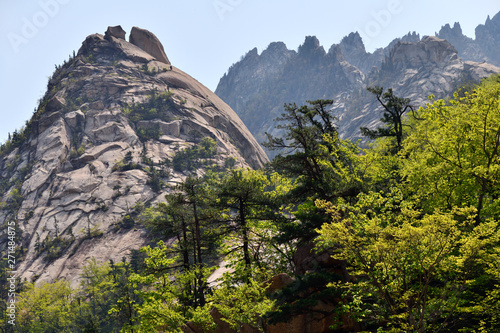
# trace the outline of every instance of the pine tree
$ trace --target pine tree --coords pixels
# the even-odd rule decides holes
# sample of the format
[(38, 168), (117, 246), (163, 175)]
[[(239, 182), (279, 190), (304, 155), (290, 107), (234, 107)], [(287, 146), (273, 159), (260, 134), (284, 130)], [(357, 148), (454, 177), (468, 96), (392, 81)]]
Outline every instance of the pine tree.
[(403, 115), (409, 110), (414, 110), (410, 103), (410, 99), (395, 96), (392, 89), (390, 88), (385, 92), (383, 92), (383, 87), (377, 86), (372, 87), (368, 87), (367, 90), (375, 95), (377, 100), (383, 108), (383, 116), (380, 120), (384, 125), (374, 130), (364, 127), (360, 128), (362, 134), (372, 139), (383, 137), (396, 137), (396, 152), (402, 148), (403, 132)]

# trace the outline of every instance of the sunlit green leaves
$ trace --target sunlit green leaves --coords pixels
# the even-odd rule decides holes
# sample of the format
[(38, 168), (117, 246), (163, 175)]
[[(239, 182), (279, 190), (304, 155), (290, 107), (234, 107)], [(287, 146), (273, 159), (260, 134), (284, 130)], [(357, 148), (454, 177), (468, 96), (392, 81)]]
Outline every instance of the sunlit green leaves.
[(418, 116), (410, 121), (412, 130), (405, 143), (402, 155), (408, 157), (404, 162), (403, 174), (408, 181), (409, 189), (415, 192), (423, 201), (427, 207), (446, 207), (474, 205), (478, 210), (478, 221), (488, 217), (499, 217), (500, 209), (500, 90), (499, 77), (495, 76), (461, 98), (456, 94), (450, 101), (437, 100), (418, 111)]
[[(485, 223), (474, 227), (475, 208), (457, 208), (447, 213), (440, 211), (425, 215), (407, 205), (394, 193), (387, 195), (372, 193), (363, 196), (355, 206), (343, 206), (343, 215), (347, 214), (348, 218), (341, 218), (340, 209), (324, 201), (316, 202), (318, 206), (326, 210), (333, 218), (333, 222), (322, 226), (318, 240), (321, 245), (334, 248), (334, 257), (349, 263), (349, 270), (354, 279), (361, 282), (348, 285), (346, 292), (346, 298), (356, 302), (363, 293), (365, 302), (375, 294), (378, 308), (369, 303), (363, 311), (369, 311), (372, 320), (382, 322), (388, 319), (397, 329), (421, 331), (447, 324), (445, 318), (456, 309), (453, 304), (470, 282), (475, 267), (483, 263), (488, 256), (495, 255), (494, 245), (498, 243), (499, 233), (495, 223)], [(344, 290), (347, 286), (336, 285)]]

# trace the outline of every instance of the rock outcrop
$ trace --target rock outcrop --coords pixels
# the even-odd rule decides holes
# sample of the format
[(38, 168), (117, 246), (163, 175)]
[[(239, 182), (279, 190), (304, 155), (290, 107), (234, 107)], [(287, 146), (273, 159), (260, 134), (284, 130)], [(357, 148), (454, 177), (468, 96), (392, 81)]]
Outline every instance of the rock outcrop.
[(369, 72), (373, 67), (380, 66), (384, 59), (385, 55), (383, 49), (378, 49), (372, 53), (368, 53), (365, 48), (364, 44), (358, 32), (350, 33), (348, 36), (344, 37), (338, 45), (334, 45), (330, 48), (330, 52), (336, 47), (340, 48), (341, 51), (346, 60), (351, 64), (356, 67), (364, 73)]
[(448, 41), (435, 37), (427, 36), (421, 41), (415, 43), (407, 42), (400, 42), (395, 45), (385, 63), (387, 66), (391, 66), (395, 69), (414, 68), (418, 69), (422, 68), (443, 65), (456, 61), (458, 58), (458, 52)]
[[(458, 51), (447, 41), (434, 37), (425, 37), (418, 43), (400, 42), (396, 44), (380, 67), (367, 75), (367, 82), (370, 86), (379, 85), (388, 88), (392, 88), (397, 96), (410, 98), (412, 105), (416, 108), (423, 106), (428, 102), (428, 96), (433, 95), (437, 98), (444, 98), (448, 96), (464, 84), (472, 82), (478, 82), (482, 79), (496, 73), (500, 72), (500, 68), (490, 64), (462, 60), (458, 55)], [(381, 116), (380, 107), (371, 94), (362, 87), (352, 95), (348, 97), (342, 105), (336, 109), (339, 131), (344, 138), (349, 138), (353, 140), (364, 139), (359, 133), (360, 126), (372, 128), (379, 126), (379, 120)]]
[(164, 50), (163, 46), (157, 37), (151, 32), (147, 30), (136, 27), (133, 27), (131, 31), (129, 39), (130, 43), (135, 45), (154, 57), (159, 61), (165, 64), (170, 65), (170, 61), (168, 59)]
[[(174, 184), (184, 177), (184, 173), (170, 168), (165, 162), (172, 159), (176, 152), (193, 146), (207, 137), (215, 141), (217, 152), (215, 162), (220, 165), (233, 158), (237, 166), (259, 168), (268, 160), (265, 153), (232, 109), (212, 92), (186, 73), (148, 53), (151, 49), (138, 42), (144, 49), (125, 41), (121, 27), (107, 29), (106, 37), (97, 33), (86, 38), (76, 56), (56, 71), (49, 82), (47, 92), (31, 122), (29, 135), (21, 145), (0, 157), (0, 172), (2, 195), (0, 210), (0, 222), (19, 221), (18, 243), (23, 252), (19, 256), (17, 270), (21, 277), (33, 281), (47, 281), (64, 277), (77, 284), (81, 268), (92, 256), (101, 261), (119, 261), (148, 242), (148, 235), (144, 228), (133, 223), (134, 215), (142, 206), (163, 200), (167, 187), (161, 184)], [(154, 35), (140, 29), (139, 39)], [(0, 246), (6, 248), (5, 238)]]
[(110, 26), (105, 33), (105, 38), (108, 39), (111, 37), (111, 36), (116, 38), (125, 40), (126, 33), (121, 26), (116, 26), (112, 27)]

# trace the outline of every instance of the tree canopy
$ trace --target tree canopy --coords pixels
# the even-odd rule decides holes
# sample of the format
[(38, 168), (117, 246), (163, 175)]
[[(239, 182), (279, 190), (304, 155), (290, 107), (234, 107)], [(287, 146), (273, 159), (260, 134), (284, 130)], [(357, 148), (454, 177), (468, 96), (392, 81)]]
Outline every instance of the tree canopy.
[[(15, 332), (180, 332), (188, 326), (207, 333), (223, 327), (237, 331), (269, 331), (271, 327), (288, 327), (286, 321), (328, 323), (328, 330), (334, 332), (496, 332), (500, 330), (500, 98), (500, 76), (494, 76), (472, 89), (444, 100), (431, 99), (426, 106), (409, 114), (409, 101), (379, 87), (371, 90), (384, 108), (386, 124), (393, 124), (371, 133), (376, 138), (371, 148), (363, 149), (338, 137), (330, 100), (311, 101), (306, 105), (287, 104), (277, 126), (284, 133), (281, 138), (268, 136), (267, 146), (282, 152), (263, 170), (208, 168), (201, 172), (203, 162), (192, 168), (180, 157), (178, 166), (187, 170), (185, 177), (169, 188), (163, 200), (142, 209), (137, 219), (149, 232), (152, 242), (129, 261), (102, 263), (91, 259), (83, 269), (79, 287), (71, 287), (67, 281), (23, 285), (18, 298)], [(183, 155), (207, 159), (209, 164), (216, 163), (214, 146), (207, 138), (201, 147), (192, 148)], [(270, 288), (275, 277), (283, 278), (281, 286)]]

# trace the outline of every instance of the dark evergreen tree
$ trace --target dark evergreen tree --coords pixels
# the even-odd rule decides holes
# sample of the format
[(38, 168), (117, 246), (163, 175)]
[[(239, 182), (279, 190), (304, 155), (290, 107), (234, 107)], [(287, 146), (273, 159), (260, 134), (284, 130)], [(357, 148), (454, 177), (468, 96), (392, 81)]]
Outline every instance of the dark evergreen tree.
[(284, 200), (288, 200), (298, 206), (295, 216), (300, 222), (287, 223), (283, 225), (283, 241), (290, 239), (299, 239), (307, 242), (315, 237), (315, 229), (325, 223), (325, 216), (315, 208), (314, 201), (318, 199), (334, 201), (340, 197), (350, 201), (359, 193), (360, 183), (356, 179), (356, 172), (353, 156), (357, 154), (357, 147), (349, 142), (339, 139), (337, 130), (334, 124), (335, 118), (332, 113), (331, 108), (333, 100), (306, 101), (309, 105), (299, 107), (295, 104), (285, 104), (283, 115), (275, 120), (283, 122), (275, 127), (284, 130), (283, 137), (277, 137), (267, 134), (269, 140), (263, 144), (269, 149), (282, 152), (271, 163), (272, 169), (295, 180), (295, 186)]
[(381, 119), (383, 126), (374, 130), (364, 127), (360, 128), (362, 134), (372, 139), (383, 137), (396, 137), (396, 152), (400, 150), (402, 146), (403, 134), (403, 124), (402, 119), (404, 114), (409, 110), (414, 110), (410, 103), (410, 99), (395, 96), (392, 89), (390, 87), (385, 93), (383, 87), (377, 86), (372, 87), (368, 87), (367, 90), (375, 95), (377, 100), (383, 108), (383, 115)]
[(231, 249), (231, 251), (240, 251), (243, 262), (243, 270), (241, 278), (243, 282), (248, 283), (253, 274), (253, 268), (260, 265), (259, 250), (252, 250), (254, 243), (259, 243), (260, 235), (255, 231), (260, 229), (258, 225), (260, 221), (275, 221), (280, 218), (274, 203), (270, 196), (265, 192), (267, 180), (265, 174), (259, 171), (237, 169), (228, 171), (219, 182), (215, 184), (215, 191), (217, 200), (213, 202), (216, 209), (227, 212), (228, 220), (223, 223), (229, 227), (225, 230), (235, 235), (241, 245), (235, 249)]

